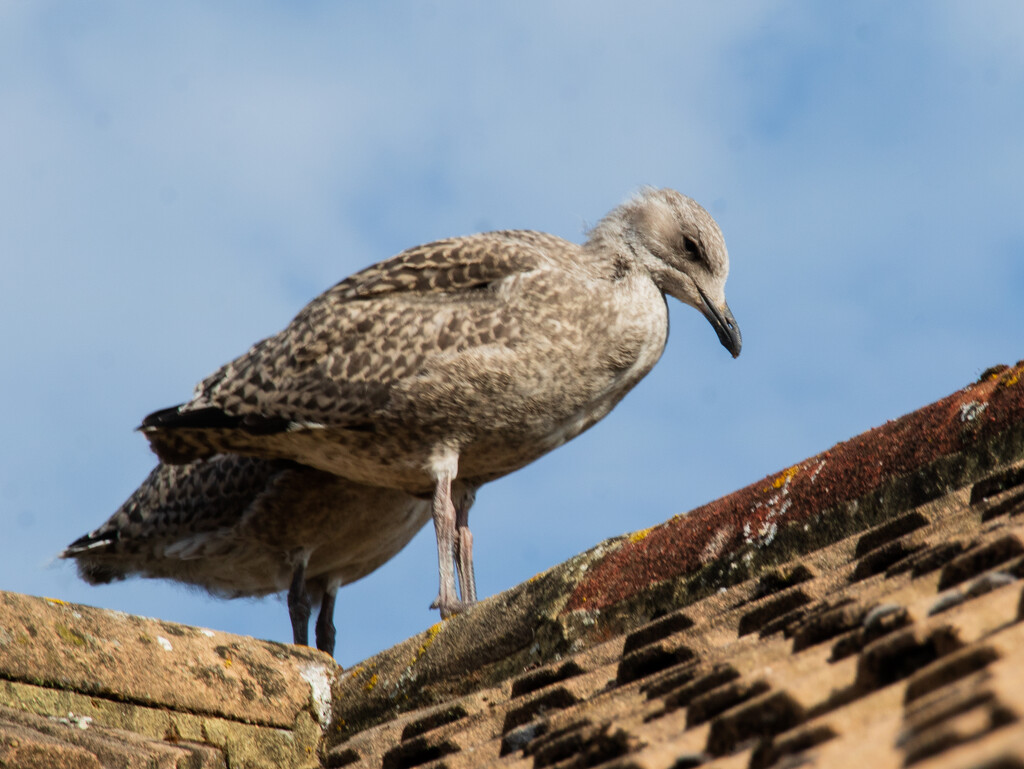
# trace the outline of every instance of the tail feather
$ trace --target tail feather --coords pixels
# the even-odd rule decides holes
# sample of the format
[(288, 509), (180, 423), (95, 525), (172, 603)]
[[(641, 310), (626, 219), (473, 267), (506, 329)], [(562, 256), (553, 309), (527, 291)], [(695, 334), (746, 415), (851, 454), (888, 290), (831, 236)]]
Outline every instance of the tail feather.
[(106, 584), (126, 578), (126, 572), (122, 567), (104, 556), (110, 553), (118, 542), (119, 536), (117, 531), (100, 532), (95, 531), (78, 538), (57, 555), (63, 559), (74, 558), (80, 578), (92, 585)]
[(65, 548), (59, 555), (60, 558), (69, 558), (76, 557), (83, 554), (92, 553), (113, 547), (117, 541), (117, 532), (99, 536), (95, 532), (90, 534), (84, 535), (76, 540)]
[(125, 569), (117, 564), (97, 561), (87, 561), (83, 560), (77, 562), (77, 567), (80, 578), (89, 584), (96, 585), (108, 584), (117, 581), (125, 580), (127, 576)]

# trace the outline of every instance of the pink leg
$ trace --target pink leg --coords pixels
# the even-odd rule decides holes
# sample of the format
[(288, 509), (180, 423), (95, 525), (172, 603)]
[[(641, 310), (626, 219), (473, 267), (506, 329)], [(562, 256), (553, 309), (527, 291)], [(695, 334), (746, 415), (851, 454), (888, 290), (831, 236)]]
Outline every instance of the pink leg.
[(458, 575), (461, 599), (464, 607), (477, 602), (472, 548), (473, 544), (473, 537), (468, 525), (468, 513), (474, 497), (469, 494), (467, 499), (460, 500), (460, 504), (456, 512), (455, 527), (455, 563)]
[(452, 473), (444, 473), (438, 479), (433, 500), (432, 513), (438, 548), (439, 576), (440, 580), (439, 594), (431, 606), (440, 610), (442, 619), (446, 619), (456, 613), (462, 608), (457, 598), (454, 565), (456, 542), (456, 513), (451, 497)]

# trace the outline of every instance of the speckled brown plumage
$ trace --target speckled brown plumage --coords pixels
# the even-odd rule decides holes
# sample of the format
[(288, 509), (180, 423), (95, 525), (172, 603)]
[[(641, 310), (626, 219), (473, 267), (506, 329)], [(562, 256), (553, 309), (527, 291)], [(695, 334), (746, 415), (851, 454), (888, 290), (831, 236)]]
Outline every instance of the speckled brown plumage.
[(668, 337), (666, 293), (701, 310), (732, 354), (739, 355), (740, 334), (723, 295), (729, 260), (719, 228), (702, 207), (674, 190), (646, 190), (602, 219), (582, 246), (533, 231), (501, 231), (445, 240), (416, 247), (351, 276), (312, 301), (281, 333), (262, 341), (199, 384), (190, 403), (148, 416), (141, 428), (163, 461), (179, 463), (224, 452), (294, 460), (360, 482), (434, 496), (433, 514), (438, 533), (442, 576), (437, 604), (445, 616), (458, 609), (450, 563), (472, 547), (467, 525), (457, 518), (451, 502), (453, 482), (474, 487), (522, 467), (585, 430), (608, 413), (657, 361)]
[[(431, 502), (396, 490), (368, 486), (288, 461), (262, 459), (232, 455), (221, 455), (183, 465), (159, 465), (105, 524), (71, 544), (60, 556), (76, 559), (80, 577), (95, 585), (135, 576), (170, 579), (198, 586), (223, 597), (258, 596), (290, 589), (289, 605), (296, 642), (305, 643), (310, 602), (322, 602), (317, 627), (317, 645), (330, 653), (334, 650), (333, 603), (338, 587), (364, 577), (397, 554), (430, 518)], [(470, 490), (458, 502), (468, 508), (473, 498)], [(461, 575), (468, 588), (472, 574)]]

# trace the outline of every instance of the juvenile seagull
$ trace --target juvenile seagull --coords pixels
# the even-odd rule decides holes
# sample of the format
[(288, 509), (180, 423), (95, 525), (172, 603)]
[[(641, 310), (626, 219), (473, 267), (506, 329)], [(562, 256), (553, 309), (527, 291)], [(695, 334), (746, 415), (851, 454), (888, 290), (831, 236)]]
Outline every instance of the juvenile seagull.
[(440, 587), (434, 606), (446, 617), (466, 606), (456, 595), (453, 563), (471, 572), (472, 545), (467, 512), (456, 504), (471, 489), (524, 466), (601, 420), (646, 375), (662, 354), (668, 334), (666, 293), (702, 312), (734, 358), (741, 350), (741, 334), (724, 297), (729, 261), (723, 237), (713, 218), (695, 201), (671, 189), (646, 189), (599, 221), (582, 246), (536, 231), (500, 231), (449, 239), (414, 247), (345, 279), (309, 303), (283, 331), (264, 340), (201, 382), (188, 403), (153, 413), (139, 426), (160, 458), (166, 463), (182, 463), (224, 452), (293, 460), (358, 482), (430, 496), (438, 546)]
[[(285, 460), (269, 460), (233, 455), (220, 455), (183, 465), (158, 465), (141, 485), (104, 525), (70, 544), (59, 556), (76, 560), (80, 577), (92, 584), (103, 584), (133, 576), (167, 578), (201, 587), (220, 597), (258, 596), (288, 590), (288, 605), (295, 644), (307, 644), (311, 603), (321, 604), (316, 627), (316, 647), (333, 655), (335, 636), (333, 614), (337, 589), (370, 573), (397, 554), (430, 518), (430, 502), (396, 490), (371, 487)], [(463, 599), (472, 601), (472, 577), (459, 573)], [(468, 509), (472, 498), (458, 500)]]

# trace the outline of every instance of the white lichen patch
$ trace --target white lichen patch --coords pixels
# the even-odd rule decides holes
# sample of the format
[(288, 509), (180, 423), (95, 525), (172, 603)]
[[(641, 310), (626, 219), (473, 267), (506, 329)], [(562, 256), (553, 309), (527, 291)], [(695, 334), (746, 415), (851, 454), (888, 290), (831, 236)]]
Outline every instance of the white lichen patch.
[[(743, 525), (743, 534), (745, 543), (754, 545), (759, 548), (769, 546), (774, 540), (778, 531), (778, 520), (784, 517), (792, 505), (790, 485), (793, 478), (800, 472), (801, 466), (795, 465), (779, 475), (765, 491), (777, 490), (766, 500), (757, 502), (749, 512), (753, 514), (764, 508), (762, 523), (757, 528), (749, 521)], [(810, 478), (812, 484), (826, 463), (823, 459), (814, 470)]]
[(773, 521), (766, 521), (759, 529), (758, 534), (761, 546), (766, 546), (770, 545), (776, 536), (778, 529), (778, 525)]
[(82, 730), (88, 729), (94, 718), (87, 716), (78, 716), (69, 711), (66, 718), (63, 717), (59, 718), (51, 716), (50, 718), (62, 724), (76, 727)]
[(322, 725), (327, 726), (331, 713), (331, 687), (333, 674), (326, 666), (321, 664), (309, 663), (299, 668), (300, 675), (310, 686), (314, 714)]
[[(767, 503), (767, 511), (761, 524), (755, 529), (751, 522), (744, 523), (743, 534), (745, 543), (754, 545), (758, 547), (764, 547), (770, 545), (775, 538), (778, 530), (777, 520), (783, 517), (792, 505), (792, 500), (788, 496), (787, 487), (783, 487), (782, 491), (770, 498)], [(761, 507), (760, 502), (754, 509)]]
[(971, 401), (961, 406), (959, 412), (961, 422), (966, 423), (975, 421), (985, 410), (988, 406), (987, 402)]
[(715, 532), (714, 536), (707, 543), (702, 553), (702, 562), (707, 563), (718, 559), (730, 537), (731, 531), (728, 527), (724, 527)]

